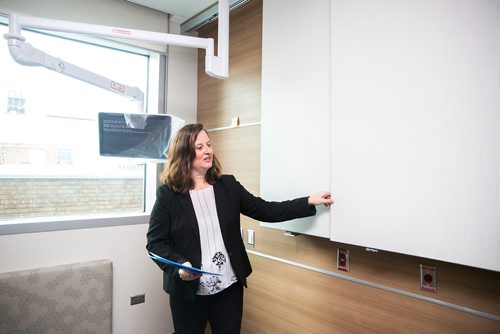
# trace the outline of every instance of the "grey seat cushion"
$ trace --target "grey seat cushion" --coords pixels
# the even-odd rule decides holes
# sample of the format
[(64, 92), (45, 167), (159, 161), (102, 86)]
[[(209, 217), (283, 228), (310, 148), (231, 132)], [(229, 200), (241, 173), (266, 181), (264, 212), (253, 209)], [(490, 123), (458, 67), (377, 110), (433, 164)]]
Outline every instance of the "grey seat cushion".
[(0, 334), (28, 333), (112, 333), (112, 263), (108, 259), (70, 264), (4, 273), (0, 273)]

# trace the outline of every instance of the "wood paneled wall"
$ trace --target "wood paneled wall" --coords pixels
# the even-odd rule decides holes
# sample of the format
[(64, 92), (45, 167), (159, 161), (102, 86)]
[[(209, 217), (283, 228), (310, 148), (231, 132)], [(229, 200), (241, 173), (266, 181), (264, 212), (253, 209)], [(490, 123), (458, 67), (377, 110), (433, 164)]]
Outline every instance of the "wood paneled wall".
[[(251, 254), (250, 256), (254, 271), (249, 280), (249, 287), (245, 291), (244, 315), (242, 333), (496, 333), (500, 333), (500, 322), (488, 319), (443, 306), (316, 272)], [(362, 247), (335, 243), (323, 238), (301, 235), (293, 237), (285, 236), (282, 231), (260, 227), (258, 222), (242, 217), (242, 228), (255, 230), (255, 247), (251, 250), (393, 288), (500, 316), (500, 273), (422, 258), (388, 252), (370, 253)], [(252, 1), (232, 12), (230, 18), (230, 58), (229, 79), (222, 81), (208, 77), (204, 72), (204, 52), (199, 53), (198, 108), (198, 120), (210, 129), (229, 126), (233, 117), (239, 116), (242, 124), (260, 122), (262, 7), (262, 0)], [(260, 163), (260, 125), (244, 127), (210, 132), (216, 154), (221, 161), (224, 173), (233, 174), (252, 193), (259, 195)], [(435, 265), (437, 269), (437, 294), (419, 290), (419, 264)], [(337, 247), (350, 250), (350, 271), (346, 273), (336, 270), (336, 257)], [(217, 24), (211, 24), (198, 31), (201, 37), (217, 37)]]
[[(252, 1), (245, 5), (231, 12), (230, 23), (229, 50), (230, 54), (229, 65), (229, 77), (226, 81), (212, 78), (205, 73), (205, 51), (199, 51), (198, 74), (198, 121), (203, 123), (208, 128), (216, 128), (230, 125), (233, 117), (239, 116), (242, 123), (260, 122), (261, 66), (262, 5)], [(200, 37), (213, 37), (217, 45), (217, 24), (211, 24), (203, 28), (199, 33)], [(249, 11), (255, 12), (260, 11), (257, 15), (247, 15)]]

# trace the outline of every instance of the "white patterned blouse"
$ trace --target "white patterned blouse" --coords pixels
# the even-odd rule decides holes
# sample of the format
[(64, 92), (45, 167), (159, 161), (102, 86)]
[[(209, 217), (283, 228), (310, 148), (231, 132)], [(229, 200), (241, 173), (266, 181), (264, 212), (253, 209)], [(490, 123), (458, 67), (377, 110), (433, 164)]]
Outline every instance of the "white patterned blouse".
[(222, 274), (222, 276), (210, 275), (203, 275), (200, 279), (197, 295), (212, 295), (222, 291), (237, 281), (237, 279), (230, 262), (223, 240), (217, 213), (213, 185), (201, 190), (191, 190), (190, 195), (198, 223), (202, 255), (202, 270)]

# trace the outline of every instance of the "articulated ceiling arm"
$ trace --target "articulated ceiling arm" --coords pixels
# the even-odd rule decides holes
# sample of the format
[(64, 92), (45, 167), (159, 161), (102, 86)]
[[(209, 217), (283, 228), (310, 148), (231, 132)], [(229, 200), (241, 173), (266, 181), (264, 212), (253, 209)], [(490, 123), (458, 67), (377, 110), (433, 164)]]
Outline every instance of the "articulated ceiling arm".
[(10, 53), (15, 61), (25, 66), (41, 66), (100, 87), (144, 104), (144, 94), (137, 88), (124, 85), (49, 55), (25, 42), (25, 38), (21, 34), (22, 28), (32, 28), (46, 30), (76, 33), (85, 35), (131, 39), (169, 45), (188, 47), (201, 48), (206, 50), (205, 62), (206, 74), (221, 79), (228, 78), (229, 10), (228, 0), (219, 0), (218, 55), (214, 55), (214, 42), (212, 38), (204, 38), (122, 28), (48, 19), (18, 15), (12, 12), (9, 17), (9, 33), (3, 36), (7, 39)]
[(24, 42), (24, 37), (9, 33), (4, 36), (8, 41), (9, 50), (12, 57), (17, 63), (27, 66), (40, 66), (99, 87), (108, 90), (137, 102), (141, 111), (143, 110), (144, 100), (144, 94), (139, 88), (126, 85), (117, 82), (87, 70), (47, 54), (40, 50), (33, 47), (31, 44)]

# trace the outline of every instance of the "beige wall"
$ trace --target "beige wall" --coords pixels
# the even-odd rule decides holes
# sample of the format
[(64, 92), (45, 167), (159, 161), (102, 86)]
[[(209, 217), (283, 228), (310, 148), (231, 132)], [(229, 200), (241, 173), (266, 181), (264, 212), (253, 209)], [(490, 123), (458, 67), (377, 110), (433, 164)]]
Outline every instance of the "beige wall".
[[(0, 272), (6, 272), (99, 259), (110, 259), (113, 263), (113, 332), (121, 334), (134, 333), (153, 334), (174, 332), (168, 304), (168, 297), (162, 289), (162, 274), (158, 267), (147, 258), (145, 246), (148, 216), (144, 215), (138, 224), (110, 227), (14, 234), (0, 236)], [(103, 25), (108, 25), (163, 32), (178, 31), (178, 23), (172, 23), (170, 29), (167, 14), (120, 0), (91, 0), (87, 1), (71, 0), (42, 0), (38, 1), (22, 0), (0, 0), (0, 12), (5, 14), (15, 11), (28, 15)], [(170, 87), (175, 89), (168, 93), (167, 112), (191, 121), (196, 119), (196, 93), (197, 67), (196, 50), (194, 56), (185, 57), (186, 53), (193, 52), (177, 47), (169, 56), (172, 65), (181, 64), (182, 69), (170, 69), (167, 78)], [(138, 294), (145, 294), (146, 303), (130, 306), (130, 297)], [(62, 228), (65, 223), (71, 226), (75, 226), (75, 221), (64, 221), (55, 223), (49, 220), (41, 223), (46, 227), (50, 222)], [(149, 48), (165, 52), (167, 47), (144, 45)], [(118, 224), (130, 222), (129, 218), (115, 218)], [(14, 222), (5, 221), (0, 224), (9, 224)], [(6, 47), (6, 40), (1, 45)]]
[[(302, 235), (292, 237), (284, 236), (283, 231), (261, 227), (258, 222), (243, 217), (243, 228), (256, 230), (256, 247), (247, 249), (256, 253), (250, 255), (254, 271), (249, 280), (249, 286), (246, 290), (242, 333), (472, 333), (500, 333), (500, 322), (422, 300), (273, 260), (259, 255), (264, 254), (325, 270), (330, 273), (343, 274), (350, 278), (381, 285), (403, 292), (473, 309), (500, 317), (500, 273), (496, 272), (389, 252), (369, 253), (362, 247), (331, 242), (326, 238)], [(198, 92), (198, 120), (210, 128), (228, 127), (232, 117), (240, 116), (242, 125), (260, 121), (261, 65), (260, 61), (262, 25), (262, 0), (253, 0), (231, 14), (230, 59), (230, 75), (228, 80), (221, 81), (210, 78), (199, 71)], [(259, 194), (260, 156), (260, 125), (210, 132), (215, 151), (222, 163), (224, 173), (233, 173), (253, 194)], [(419, 290), (419, 267), (420, 263), (437, 266), (438, 270), (438, 293), (432, 293)], [(335, 262), (337, 247), (350, 250), (350, 271), (346, 273), (336, 269)], [(216, 26), (205, 26), (200, 32), (201, 37), (216, 36)], [(199, 67), (204, 62), (200, 56)]]

